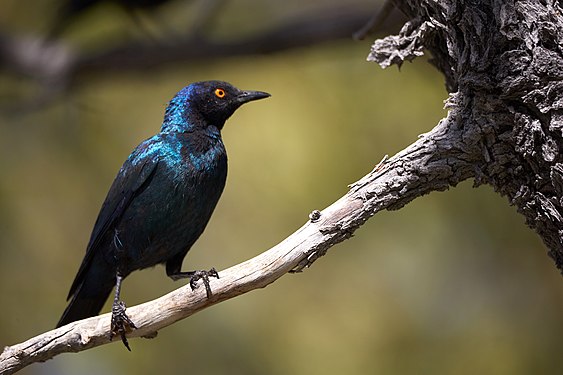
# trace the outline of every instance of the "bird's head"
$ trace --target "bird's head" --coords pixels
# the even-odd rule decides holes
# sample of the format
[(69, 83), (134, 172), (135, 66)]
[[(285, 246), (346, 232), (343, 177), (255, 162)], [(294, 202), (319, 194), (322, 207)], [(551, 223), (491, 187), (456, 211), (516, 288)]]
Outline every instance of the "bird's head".
[(269, 97), (270, 94), (258, 91), (249, 91), (241, 90), (226, 82), (218, 81), (204, 81), (190, 84), (177, 93), (167, 106), (163, 123), (162, 131), (186, 131), (205, 128), (213, 126), (221, 130), (226, 120), (242, 105), (248, 102)]

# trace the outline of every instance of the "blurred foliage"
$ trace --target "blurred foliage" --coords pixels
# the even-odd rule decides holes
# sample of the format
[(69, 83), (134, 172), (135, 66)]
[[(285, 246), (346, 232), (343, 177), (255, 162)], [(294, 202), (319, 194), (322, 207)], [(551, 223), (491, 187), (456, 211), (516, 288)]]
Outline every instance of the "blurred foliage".
[[(302, 225), (311, 210), (324, 208), (347, 191), (346, 185), (366, 175), (385, 154), (394, 155), (443, 118), (442, 102), (446, 97), (442, 77), (423, 59), (387, 72), (365, 61), (370, 42), (341, 41), (264, 57), (249, 57), (155, 69), (148, 74), (122, 73), (92, 78), (49, 107), (18, 116), (0, 116), (0, 291), (3, 301), (0, 318), (0, 346), (12, 344), (53, 328), (64, 308), (66, 294), (80, 262), (101, 203), (119, 167), (136, 144), (158, 131), (166, 102), (186, 83), (206, 79), (224, 79), (244, 88), (271, 92), (272, 98), (243, 108), (228, 122), (222, 135), (229, 152), (230, 168), (226, 190), (207, 229), (184, 261), (184, 269), (216, 267), (220, 270), (267, 250)], [(420, 198), (397, 212), (381, 212), (362, 227), (352, 239), (330, 250), (328, 255), (302, 274), (286, 276), (267, 288), (225, 302), (161, 331), (155, 340), (133, 339), (130, 354), (120, 344), (108, 345), (74, 355), (67, 354), (23, 370), (21, 374), (121, 374), (125, 373), (274, 374), (437, 374), (551, 374), (563, 372), (560, 347), (563, 330), (563, 283), (543, 244), (509, 203), (486, 186), (473, 189), (470, 180), (449, 191)], [(124, 298), (130, 306), (159, 296), (181, 285), (168, 279), (160, 266), (131, 275), (124, 283)], [(2, 77), (3, 90), (21, 92), (26, 82)], [(233, 20), (254, 2), (247, 0), (239, 8), (228, 6)], [(2, 0), (6, 10), (15, 11), (17, 1)], [(32, 11), (19, 21), (39, 19), (42, 14)], [(271, 1), (258, 6), (268, 16), (268, 6), (280, 6)]]

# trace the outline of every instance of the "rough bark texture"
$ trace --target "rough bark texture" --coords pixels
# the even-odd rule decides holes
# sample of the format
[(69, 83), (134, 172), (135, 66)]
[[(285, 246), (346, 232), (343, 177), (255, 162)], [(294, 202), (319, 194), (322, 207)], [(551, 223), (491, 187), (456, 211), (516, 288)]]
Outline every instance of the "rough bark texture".
[(458, 126), (448, 135), (452, 148), (442, 156), (460, 158), (472, 166), (471, 174), (477, 184), (488, 183), (511, 201), (526, 218), (526, 223), (540, 235), (559, 269), (563, 269), (562, 220), (563, 206), (563, 159), (561, 155), (563, 119), (563, 20), (561, 2), (554, 0), (473, 0), (443, 1), (396, 0), (398, 7), (410, 17), (398, 36), (391, 36), (375, 42), (368, 59), (384, 67), (415, 58), (426, 49), (432, 53), (434, 65), (445, 74), (447, 89), (451, 92), (449, 119)]
[[(444, 74), (450, 95), (448, 116), (429, 132), (419, 137), (416, 142), (387, 161), (380, 163), (369, 175), (352, 185), (349, 193), (321, 212), (313, 212), (310, 221), (280, 244), (253, 259), (220, 272), (221, 279), (212, 281), (213, 298), (207, 300), (202, 287), (194, 294), (186, 286), (156, 300), (128, 309), (128, 313), (139, 329), (131, 332), (130, 337), (145, 336), (209, 306), (269, 284), (290, 271), (299, 271), (310, 265), (333, 245), (346, 239), (371, 216), (384, 209), (398, 209), (417, 197), (433, 191), (446, 189), (468, 178), (474, 178), (477, 184), (487, 183), (509, 198), (545, 242), (558, 267), (563, 268), (562, 232), (563, 162), (558, 150), (562, 144), (563, 68), (562, 54), (563, 10), (557, 1), (525, 0), (467, 1), (397, 0), (397, 5), (411, 18), (399, 35), (376, 41), (368, 58), (384, 67), (420, 56), (425, 48), (433, 54), (434, 63)], [(10, 374), (34, 362), (43, 361), (63, 352), (76, 352), (107, 343), (110, 318), (107, 314), (64, 326), (5, 349), (0, 356), (0, 374)]]

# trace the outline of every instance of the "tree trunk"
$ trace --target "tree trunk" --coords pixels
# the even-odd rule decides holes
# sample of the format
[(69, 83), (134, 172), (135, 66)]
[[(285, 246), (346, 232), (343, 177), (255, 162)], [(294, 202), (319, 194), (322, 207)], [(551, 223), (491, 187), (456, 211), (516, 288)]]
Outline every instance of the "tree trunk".
[(509, 199), (525, 217), (527, 224), (540, 235), (559, 269), (563, 270), (562, 224), (563, 202), (563, 160), (561, 154), (563, 119), (563, 19), (561, 5), (557, 0), (475, 0), (471, 1), (395, 0), (398, 7), (410, 18), (398, 35), (376, 41), (368, 58), (384, 67), (413, 59), (427, 49), (433, 56), (432, 63), (444, 74), (450, 97), (448, 101), (450, 127), (446, 141), (434, 158), (445, 160), (452, 166), (465, 166), (459, 176), (452, 173), (454, 185), (463, 178), (474, 177), (476, 185), (489, 183), (495, 190)]

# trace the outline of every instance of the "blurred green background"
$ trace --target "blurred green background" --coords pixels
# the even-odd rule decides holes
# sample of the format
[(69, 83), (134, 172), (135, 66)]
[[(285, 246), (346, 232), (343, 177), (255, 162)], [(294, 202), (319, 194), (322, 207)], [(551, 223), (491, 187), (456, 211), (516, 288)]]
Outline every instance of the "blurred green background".
[[(348, 184), (364, 176), (385, 154), (394, 155), (445, 116), (442, 101), (447, 97), (441, 75), (422, 58), (404, 67), (385, 70), (365, 61), (373, 37), (363, 42), (339, 40), (273, 54), (167, 65), (145, 72), (125, 71), (85, 78), (63, 97), (38, 110), (17, 114), (0, 113), (0, 265), (0, 346), (11, 345), (53, 328), (63, 310), (68, 289), (81, 260), (98, 210), (121, 163), (138, 143), (158, 131), (166, 103), (181, 87), (195, 80), (218, 79), (229, 81), (241, 88), (269, 91), (272, 98), (243, 107), (227, 124), (222, 134), (229, 153), (229, 175), (225, 192), (207, 229), (184, 261), (184, 269), (217, 267), (218, 271), (263, 252), (303, 225), (312, 209), (322, 209), (346, 193)], [(355, 237), (339, 245), (302, 274), (287, 275), (270, 286), (213, 307), (161, 331), (155, 340), (132, 339), (130, 354), (118, 343), (79, 353), (61, 355), (45, 363), (28, 366), (21, 374), (184, 374), (562, 374), (561, 347), (563, 335), (563, 281), (540, 240), (509, 203), (486, 186), (474, 189), (470, 180), (447, 192), (421, 197), (399, 211), (379, 213), (358, 230)], [(91, 49), (112, 34), (118, 38), (143, 37), (127, 17), (113, 7), (101, 7), (67, 33), (67, 40)], [(304, 4), (234, 0), (222, 10), (217, 29), (249, 31), (281, 12), (298, 12)], [(43, 33), (48, 23), (46, 15), (57, 2), (24, 2), (0, 0), (0, 21), (5, 28), (24, 33)], [(123, 297), (129, 306), (156, 298), (181, 285), (168, 279), (162, 266), (132, 274), (124, 283)], [(0, 77), (1, 98), (8, 99), (37, 89), (30, 80), (4, 73)], [(351, 4), (369, 9), (378, 1), (355, 1)], [(325, 5), (323, 1), (313, 1), (309, 7)]]

